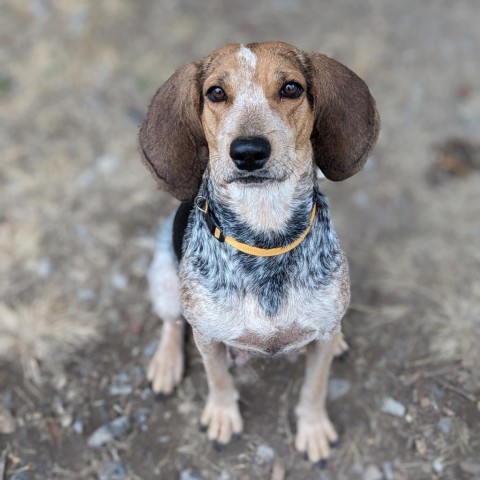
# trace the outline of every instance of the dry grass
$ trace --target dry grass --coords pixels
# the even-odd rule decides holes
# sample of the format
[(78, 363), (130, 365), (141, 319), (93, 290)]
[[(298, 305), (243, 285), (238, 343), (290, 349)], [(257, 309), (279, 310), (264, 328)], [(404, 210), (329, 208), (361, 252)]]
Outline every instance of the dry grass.
[[(459, 361), (473, 373), (477, 372), (480, 364), (480, 304), (480, 250), (478, 246), (480, 207), (480, 175), (474, 174), (469, 177), (449, 182), (435, 188), (424, 186), (413, 191), (406, 207), (408, 212), (389, 233), (389, 237), (378, 243), (373, 251), (369, 253), (352, 251), (352, 255), (359, 266), (369, 272), (367, 281), (369, 288), (383, 292), (397, 304), (384, 306), (380, 309), (366, 312), (371, 317), (380, 316), (381, 320), (372, 318), (372, 327), (385, 322), (403, 320), (407, 313), (414, 318), (429, 342), (431, 361)], [(386, 180), (381, 188), (394, 190), (395, 185)]]
[(53, 371), (58, 370), (58, 366), (69, 359), (73, 352), (98, 339), (100, 335), (98, 329), (99, 319), (91, 313), (60, 300), (47, 292), (46, 296), (38, 298), (30, 304), (21, 304), (10, 306), (4, 303), (0, 303), (0, 353), (11, 360), (20, 363), (26, 376), (37, 383), (41, 382), (40, 367)]

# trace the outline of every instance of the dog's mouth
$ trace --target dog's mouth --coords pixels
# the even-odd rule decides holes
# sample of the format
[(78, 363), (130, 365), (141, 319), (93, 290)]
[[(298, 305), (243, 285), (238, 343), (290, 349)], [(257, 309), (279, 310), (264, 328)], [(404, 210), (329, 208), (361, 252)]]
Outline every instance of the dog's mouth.
[(247, 185), (257, 185), (272, 182), (280, 182), (284, 181), (287, 177), (275, 177), (263, 175), (255, 175), (249, 174), (251, 175), (238, 175), (227, 180), (227, 184), (236, 183)]

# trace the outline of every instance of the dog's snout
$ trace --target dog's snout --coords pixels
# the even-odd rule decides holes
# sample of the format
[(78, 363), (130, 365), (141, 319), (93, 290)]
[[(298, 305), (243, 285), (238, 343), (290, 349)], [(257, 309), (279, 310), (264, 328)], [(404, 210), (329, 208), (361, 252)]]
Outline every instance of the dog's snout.
[(262, 168), (269, 158), (271, 151), (271, 146), (269, 141), (262, 137), (238, 137), (230, 144), (230, 156), (235, 164), (240, 170), (253, 171)]

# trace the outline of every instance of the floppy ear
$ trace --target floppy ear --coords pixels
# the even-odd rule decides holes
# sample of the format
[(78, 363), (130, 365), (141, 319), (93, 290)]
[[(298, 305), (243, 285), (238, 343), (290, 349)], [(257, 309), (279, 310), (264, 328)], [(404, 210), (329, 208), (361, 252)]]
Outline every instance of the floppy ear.
[(158, 90), (152, 100), (146, 117), (141, 126), (139, 134), (139, 147), (143, 162), (157, 180), (161, 188), (170, 193), (179, 200), (187, 200), (196, 195), (205, 169), (208, 161), (208, 148), (200, 120), (200, 109), (198, 84), (200, 67), (200, 63), (191, 63), (176, 71)]
[(315, 161), (326, 177), (334, 181), (344, 180), (361, 170), (377, 140), (380, 127), (380, 119), (373, 99), (366, 84), (353, 72), (338, 62), (321, 54), (306, 54), (308, 90), (309, 98), (313, 105), (315, 120), (311, 138)]

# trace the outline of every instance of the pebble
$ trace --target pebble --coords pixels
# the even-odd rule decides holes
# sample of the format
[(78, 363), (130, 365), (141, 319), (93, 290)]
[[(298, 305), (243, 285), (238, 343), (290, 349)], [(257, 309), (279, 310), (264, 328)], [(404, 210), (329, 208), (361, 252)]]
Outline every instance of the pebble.
[(448, 417), (442, 417), (437, 423), (437, 428), (441, 430), (445, 435), (447, 435), (451, 432), (452, 419)]
[(150, 410), (147, 408), (139, 408), (139, 409), (133, 412), (133, 419), (135, 423), (141, 431), (146, 431), (148, 428), (148, 419), (150, 415)]
[(125, 371), (120, 371), (119, 373), (115, 375), (115, 380), (116, 378), (117, 383), (122, 384), (126, 384), (128, 383), (130, 378), (128, 373)]
[(104, 154), (96, 159), (96, 169), (100, 172), (104, 174), (108, 174), (114, 172), (118, 168), (119, 164), (119, 159), (117, 156), (109, 154)]
[(53, 267), (51, 260), (47, 258), (41, 258), (37, 264), (37, 275), (42, 278), (46, 278), (49, 277), (52, 271)]
[(129, 395), (131, 394), (133, 390), (132, 386), (128, 385), (111, 385), (109, 388), (109, 394), (112, 396), (122, 396)]
[(329, 401), (334, 401), (342, 397), (348, 393), (351, 387), (351, 383), (347, 380), (336, 378), (330, 378), (328, 384), (328, 391), (327, 395)]
[(93, 290), (86, 288), (79, 288), (77, 291), (77, 297), (81, 300), (92, 300), (96, 298), (96, 294)]
[(434, 460), (432, 464), (432, 468), (435, 473), (439, 474), (443, 473), (444, 467), (443, 461), (439, 458), (438, 458)]
[(171, 436), (169, 435), (162, 435), (157, 438), (159, 439), (157, 439), (160, 444), (166, 444), (170, 442), (171, 438)]
[(381, 410), (383, 413), (398, 417), (404, 417), (406, 411), (406, 407), (401, 403), (394, 399), (390, 397), (386, 397), (383, 401), (381, 408)]
[(187, 470), (183, 470), (180, 475), (180, 480), (201, 480), (201, 477), (199, 476), (191, 470), (189, 469)]
[(369, 465), (366, 469), (363, 475), (362, 480), (382, 480), (383, 478), (382, 472), (380, 470), (377, 466), (373, 465)]
[(127, 477), (127, 473), (125, 469), (122, 465), (117, 462), (109, 461), (103, 465), (100, 469), (98, 473), (98, 480), (125, 480)]
[(84, 428), (84, 427), (83, 423), (81, 419), (76, 419), (72, 425), (73, 430), (75, 433), (80, 435), (83, 434)]
[(264, 465), (268, 465), (272, 463), (275, 457), (275, 452), (270, 446), (265, 444), (260, 444), (257, 448), (254, 460), (255, 464), (262, 466)]
[(97, 448), (101, 446), (111, 442), (116, 438), (120, 437), (128, 433), (130, 429), (130, 419), (126, 416), (121, 416), (108, 423), (101, 426), (92, 433), (89, 437), (87, 441), (87, 445), (92, 448)]
[(121, 290), (125, 290), (125, 289), (128, 285), (129, 281), (128, 277), (124, 274), (120, 272), (114, 272), (111, 277), (111, 283), (116, 289)]
[(384, 462), (382, 466), (383, 473), (385, 480), (394, 480), (394, 474), (392, 462), (388, 461), (386, 462)]

